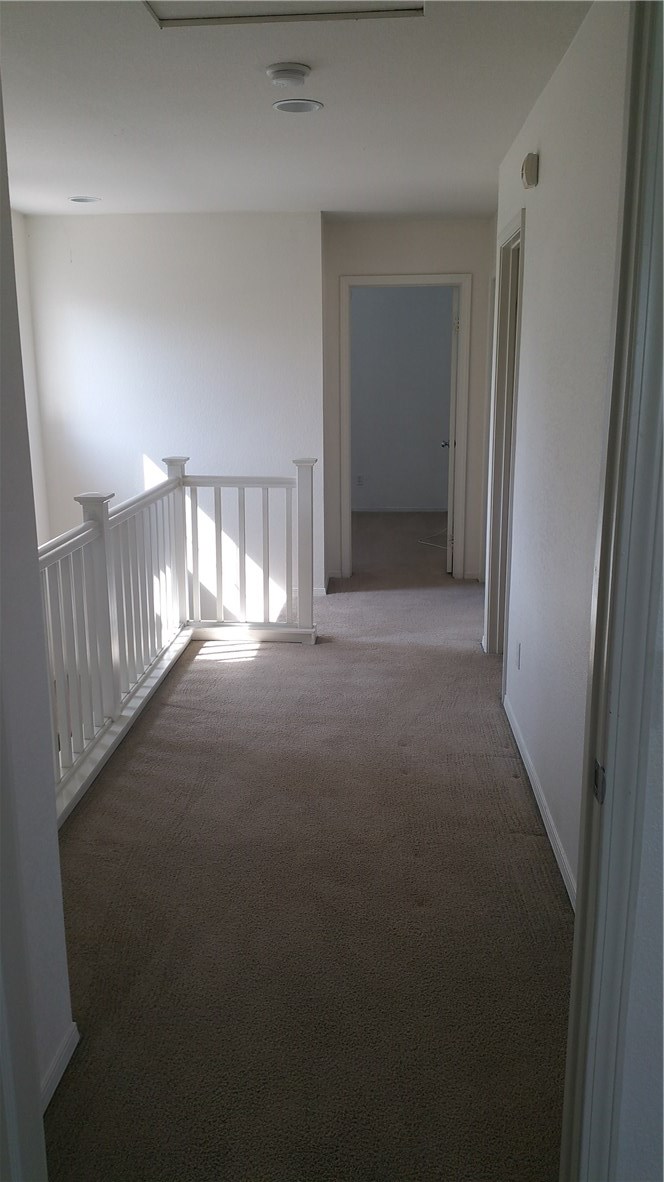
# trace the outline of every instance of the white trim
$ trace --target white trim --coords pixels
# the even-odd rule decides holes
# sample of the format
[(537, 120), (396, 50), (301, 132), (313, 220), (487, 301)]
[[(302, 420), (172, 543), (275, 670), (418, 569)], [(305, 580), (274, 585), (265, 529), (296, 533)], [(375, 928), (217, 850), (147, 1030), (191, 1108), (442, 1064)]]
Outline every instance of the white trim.
[(548, 805), (545, 794), (509, 700), (506, 696), (503, 701), (504, 708), (528, 776), (541, 816), (573, 909), (576, 905), (576, 881)]
[(225, 622), (214, 622), (198, 621), (191, 624), (191, 639), (197, 641), (220, 640), (224, 643), (237, 643), (238, 639), (252, 640), (258, 643), (273, 642), (296, 642), (314, 644), (317, 638), (317, 627), (307, 628), (283, 624), (256, 624)]
[(454, 557), (453, 576), (464, 578), (464, 559), (467, 447), (469, 390), (472, 277), (471, 273), (437, 274), (340, 275), (339, 342), (339, 418), (340, 452), (339, 474), (340, 488), (340, 525), (342, 577), (349, 577), (352, 573), (350, 399), (350, 289), (359, 286), (447, 286), (459, 289), (460, 301), (456, 390), (453, 394), (456, 405), (456, 446), (449, 460), (454, 462)]
[(121, 712), (117, 719), (108, 722), (93, 745), (88, 749), (81, 760), (59, 784), (56, 794), (59, 827), (84, 794), (172, 667), (180, 656), (192, 637), (191, 627), (187, 625), (181, 628), (174, 639), (142, 677), (132, 692), (124, 701)]
[(353, 513), (369, 514), (376, 513), (435, 513), (440, 514), (446, 512), (445, 508), (440, 506), (402, 506), (396, 507), (386, 506), (370, 508), (364, 508), (360, 510), (353, 510)]
[[(523, 287), (525, 235), (525, 208), (498, 232), (496, 254), (496, 285), (494, 315), (487, 473), (485, 579), (486, 584), (483, 647), (487, 653), (501, 654), (506, 648), (508, 618), (511, 547), (512, 497), (513, 492)], [(518, 248), (519, 254), (516, 287), (516, 322), (513, 317), (512, 254)], [(506, 668), (503, 668), (503, 695), (506, 687)], [(512, 325), (514, 329), (513, 352), (511, 333)]]
[[(650, 715), (654, 624), (662, 582), (662, 347), (661, 134), (662, 39), (661, 5), (643, 4), (631, 8), (627, 156), (621, 164), (625, 187), (608, 439), (593, 588), (593, 637), (579, 864), (579, 911), (575, 929), (560, 1177), (576, 1181), (616, 1180), (627, 996), (632, 969), (634, 913), (641, 850), (645, 796), (644, 733)], [(605, 768), (606, 796), (601, 807), (593, 795), (593, 760)], [(629, 1133), (636, 1138), (644, 1131), (632, 1128)], [(661, 1003), (661, 994), (650, 1003)]]
[(76, 1023), (72, 1022), (63, 1039), (49, 1067), (41, 1080), (41, 1091), (42, 1111), (45, 1111), (80, 1040), (80, 1035)]
[(493, 385), (493, 353), (495, 310), (497, 283), (497, 278), (495, 273), (490, 277), (489, 286), (487, 324), (487, 349), (486, 353), (487, 375), (487, 393), (483, 425), (483, 452), (484, 460), (482, 472), (482, 529), (481, 536), (484, 541), (480, 551), (481, 578), (484, 582), (486, 569), (486, 539), (488, 500), (489, 445), (490, 435), (491, 397)]

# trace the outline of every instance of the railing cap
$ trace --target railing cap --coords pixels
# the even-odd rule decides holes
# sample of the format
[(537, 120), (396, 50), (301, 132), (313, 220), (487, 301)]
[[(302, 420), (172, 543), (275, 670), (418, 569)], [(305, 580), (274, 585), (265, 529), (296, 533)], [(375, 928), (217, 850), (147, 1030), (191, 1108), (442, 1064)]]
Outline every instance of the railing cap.
[(74, 497), (75, 501), (82, 505), (87, 505), (93, 502), (105, 503), (111, 500), (116, 495), (113, 493), (104, 494), (97, 492), (89, 492)]
[(313, 467), (317, 462), (317, 458), (303, 458), (293, 460), (293, 463), (297, 466), (309, 466)]
[(188, 456), (169, 456), (165, 457), (162, 457), (162, 462), (166, 464), (173, 463), (180, 463), (184, 464), (188, 462), (190, 457)]

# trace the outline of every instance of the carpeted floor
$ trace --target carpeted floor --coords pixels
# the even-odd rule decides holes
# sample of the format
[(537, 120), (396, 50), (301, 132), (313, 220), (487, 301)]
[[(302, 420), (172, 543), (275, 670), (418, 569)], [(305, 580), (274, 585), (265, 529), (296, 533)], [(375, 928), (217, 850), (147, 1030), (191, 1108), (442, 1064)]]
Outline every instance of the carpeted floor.
[[(218, 643), (191, 645), (60, 834), (74, 1011), (83, 1039), (45, 1117), (51, 1182), (542, 1182), (557, 1178), (572, 929), (571, 910), (499, 700), (500, 663), (481, 652), (482, 588), (444, 577), (444, 552), (419, 544), (422, 523), (403, 519), (397, 529), (394, 589), (342, 590), (316, 604), (321, 640), (316, 646), (278, 645), (228, 652)], [(379, 571), (358, 536), (371, 523), (357, 522), (357, 581), (389, 583), (389, 564)], [(398, 567), (422, 563), (421, 588), (406, 586)]]

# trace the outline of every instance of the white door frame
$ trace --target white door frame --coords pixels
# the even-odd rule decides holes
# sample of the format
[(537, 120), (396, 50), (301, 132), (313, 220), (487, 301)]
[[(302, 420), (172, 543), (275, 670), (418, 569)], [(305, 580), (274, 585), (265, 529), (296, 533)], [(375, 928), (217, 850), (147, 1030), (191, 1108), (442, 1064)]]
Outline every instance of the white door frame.
[(450, 439), (450, 464), (454, 463), (454, 491), (453, 522), (448, 521), (448, 532), (452, 530), (454, 549), (452, 575), (457, 578), (464, 578), (464, 546), (465, 524), (468, 406), (469, 394), (470, 330), (472, 275), (468, 273), (459, 274), (347, 275), (340, 277), (340, 485), (342, 578), (352, 575), (351, 445), (350, 318), (350, 295), (352, 287), (369, 286), (441, 286), (457, 288), (459, 292), (459, 328), (457, 336), (457, 370), (456, 389), (452, 388), (450, 395), (450, 419), (455, 425), (454, 439)]
[(617, 1182), (623, 1063), (646, 792), (648, 732), (654, 678), (662, 679), (656, 664), (654, 636), (662, 595), (662, 279), (661, 166), (662, 34), (661, 5), (643, 3), (632, 8), (631, 99), (623, 231), (608, 445), (596, 552), (593, 594), (593, 640), (580, 833), (579, 874), (572, 973), (560, 1174), (561, 1182)]
[(508, 616), (514, 463), (516, 434), (516, 418), (521, 322), (525, 228), (525, 209), (517, 217), (499, 232), (497, 251), (497, 283), (495, 312), (493, 372), (490, 418), (486, 557), (485, 570), (485, 614), (483, 647), (486, 653), (500, 654), (505, 650)]
[(448, 461), (446, 561), (446, 573), (453, 575), (454, 563), (454, 517), (455, 495), (456, 408), (456, 396), (459, 361), (459, 332), (457, 327), (460, 323), (460, 290), (455, 286), (452, 290), (453, 302), (452, 312), (453, 322), (451, 338), (450, 395), (447, 429)]

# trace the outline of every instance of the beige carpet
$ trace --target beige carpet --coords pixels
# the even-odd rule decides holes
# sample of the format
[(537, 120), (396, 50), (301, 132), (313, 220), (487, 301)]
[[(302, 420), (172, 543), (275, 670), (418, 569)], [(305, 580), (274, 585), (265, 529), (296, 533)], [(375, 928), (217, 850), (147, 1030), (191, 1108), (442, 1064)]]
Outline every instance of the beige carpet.
[[(480, 652), (482, 588), (443, 576), (444, 553), (419, 544), (420, 522), (397, 522), (397, 568), (410, 547), (411, 565), (422, 561), (424, 589), (338, 591), (316, 605), (321, 639), (316, 647), (281, 645), (225, 655), (217, 644), (191, 646), (61, 833), (62, 865), (74, 1010), (83, 1039), (46, 1115), (50, 1182), (425, 1182), (439, 1180), (555, 1182), (557, 1171), (572, 930), (571, 910), (499, 701), (500, 665)], [(388, 570), (376, 573), (358, 548), (359, 577), (386, 583)]]

